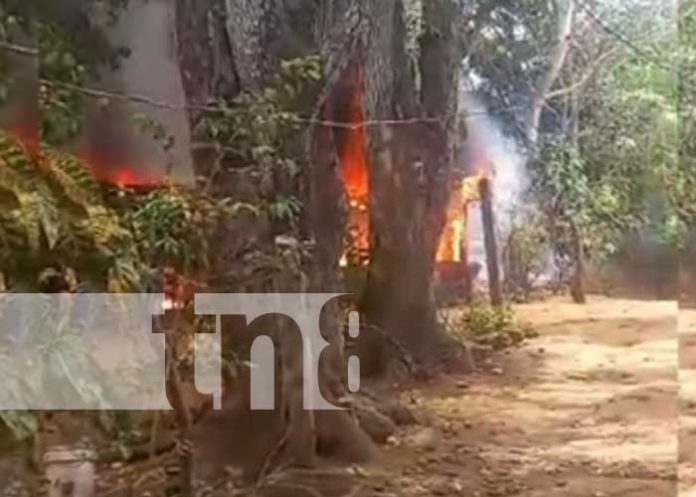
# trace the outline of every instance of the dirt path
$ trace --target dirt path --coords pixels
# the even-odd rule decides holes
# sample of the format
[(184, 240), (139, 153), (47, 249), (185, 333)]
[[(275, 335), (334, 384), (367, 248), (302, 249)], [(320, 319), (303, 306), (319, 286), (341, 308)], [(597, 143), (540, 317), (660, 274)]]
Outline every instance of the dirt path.
[[(672, 497), (677, 495), (677, 435), (678, 429), (677, 376), (677, 308), (674, 302), (652, 302), (617, 300), (595, 297), (585, 306), (576, 306), (561, 299), (521, 306), (517, 311), (521, 319), (532, 323), (541, 335), (522, 348), (495, 358), (489, 374), (441, 379), (407, 394), (427, 417), (430, 428), (418, 427), (394, 437), (380, 464), (369, 470), (367, 495), (394, 496), (489, 496), (520, 495), (527, 497)], [(696, 392), (694, 388), (691, 431), (696, 442)], [(696, 455), (686, 469), (696, 476)], [(696, 485), (690, 494), (684, 482), (682, 495), (696, 496)], [(694, 348), (696, 352), (696, 311), (693, 316)]]
[(679, 419), (679, 452), (680, 462), (679, 467), (680, 497), (696, 497), (696, 310), (680, 310), (679, 317), (679, 396), (680, 400)]

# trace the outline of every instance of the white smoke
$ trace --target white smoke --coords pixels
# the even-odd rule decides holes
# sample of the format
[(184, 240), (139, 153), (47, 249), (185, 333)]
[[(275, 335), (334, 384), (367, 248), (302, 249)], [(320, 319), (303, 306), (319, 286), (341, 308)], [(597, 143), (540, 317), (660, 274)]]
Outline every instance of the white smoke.
[[(488, 170), (492, 175), (493, 196), (497, 227), (499, 249), (507, 237), (514, 214), (521, 206), (522, 196), (527, 186), (526, 159), (516, 142), (502, 132), (502, 127), (487, 111), (485, 107), (473, 92), (462, 92), (460, 105), (466, 117), (468, 159), (477, 163), (467, 165), (472, 172), (483, 169)], [(485, 266), (486, 260), (480, 206), (476, 202), (470, 206), (468, 228), (469, 262), (477, 262)], [(483, 270), (481, 276), (484, 280), (488, 277)]]

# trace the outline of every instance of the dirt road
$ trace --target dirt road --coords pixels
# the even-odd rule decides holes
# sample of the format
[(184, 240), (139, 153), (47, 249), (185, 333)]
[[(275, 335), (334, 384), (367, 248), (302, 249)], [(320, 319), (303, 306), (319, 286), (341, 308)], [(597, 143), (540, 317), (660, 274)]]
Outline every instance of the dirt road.
[[(527, 497), (672, 497), (677, 495), (678, 411), (677, 382), (678, 374), (684, 385), (684, 403), (692, 399), (691, 417), (682, 416), (682, 430), (691, 433), (693, 456), (681, 468), (683, 496), (696, 496), (696, 484), (689, 490), (687, 477), (696, 483), (696, 380), (690, 388), (685, 380), (696, 371), (678, 370), (677, 309), (676, 303), (615, 300), (594, 296), (585, 307), (574, 305), (560, 299), (518, 307), (519, 318), (532, 323), (541, 335), (523, 347), (495, 358), (487, 374), (441, 379), (406, 394), (428, 418), (429, 427), (413, 428), (396, 436), (376, 467), (368, 468), (366, 495), (395, 496), (489, 496), (520, 495)], [(696, 311), (682, 323), (682, 332), (692, 323), (692, 343), (696, 352)], [(688, 362), (688, 353), (682, 353), (682, 366)], [(696, 353), (690, 363), (696, 368)]]
[(680, 401), (679, 418), (679, 462), (680, 497), (696, 497), (696, 310), (691, 309), (679, 311), (679, 397)]

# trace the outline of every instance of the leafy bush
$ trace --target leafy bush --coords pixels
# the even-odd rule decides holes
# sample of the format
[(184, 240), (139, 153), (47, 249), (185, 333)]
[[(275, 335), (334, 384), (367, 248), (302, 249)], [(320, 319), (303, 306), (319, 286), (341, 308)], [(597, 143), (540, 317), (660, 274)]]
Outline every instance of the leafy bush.
[(510, 305), (506, 304), (501, 307), (496, 307), (484, 302), (476, 302), (467, 309), (463, 316), (463, 323), (471, 336), (478, 337), (489, 335), (509, 327), (513, 325), (515, 321), (514, 313)]
[(211, 265), (210, 257), (213, 252), (211, 243), (221, 232), (220, 227), (240, 212), (240, 205), (227, 198), (219, 199), (193, 191), (172, 187), (158, 188), (145, 196), (134, 196), (132, 202), (134, 209), (128, 216), (131, 221), (136, 244), (141, 259), (150, 267), (156, 268), (169, 267), (175, 268), (179, 273), (186, 274), (203, 269), (208, 269)]
[(441, 313), (440, 320), (445, 332), (459, 340), (468, 341), (483, 345), (489, 346), (497, 350), (517, 346), (526, 339), (535, 337), (536, 333), (530, 328), (517, 322), (514, 311), (511, 305), (507, 303), (500, 307), (495, 307), (484, 301), (476, 301), (464, 309), (448, 310)]
[(21, 143), (4, 133), (0, 133), (0, 270), (17, 284), (35, 288), (38, 275), (45, 269), (59, 263), (61, 267), (70, 267), (76, 270), (84, 280), (104, 280), (106, 273), (121, 278), (124, 288), (135, 288), (137, 284), (137, 263), (132, 234), (118, 213), (107, 202), (103, 195), (103, 190), (83, 164), (71, 156), (44, 147), (36, 157), (29, 153)]
[(515, 302), (528, 301), (535, 282), (548, 268), (548, 257), (551, 250), (549, 235), (542, 221), (537, 213), (531, 213), (514, 220), (503, 250), (502, 260), (505, 278), (505, 291)]

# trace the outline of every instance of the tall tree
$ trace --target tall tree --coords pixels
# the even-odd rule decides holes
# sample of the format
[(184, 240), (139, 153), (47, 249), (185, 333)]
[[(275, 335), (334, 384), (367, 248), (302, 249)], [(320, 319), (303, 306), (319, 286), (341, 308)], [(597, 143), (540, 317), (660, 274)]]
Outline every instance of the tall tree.
[[(622, 255), (621, 259), (642, 261), (631, 272), (644, 274), (643, 286), (655, 285), (659, 294), (665, 297), (674, 285), (674, 269), (657, 259), (674, 260), (675, 221), (676, 215), (672, 185), (682, 176), (676, 157), (676, 82), (673, 59), (676, 35), (670, 10), (652, 4), (634, 7), (629, 13), (622, 7), (607, 7), (601, 10), (584, 7), (578, 14), (579, 20), (568, 62), (561, 72), (558, 87), (550, 92), (548, 104), (558, 116), (558, 126), (540, 142), (540, 157), (532, 164), (531, 173), (538, 204), (547, 217), (555, 251), (574, 261), (575, 273), (571, 280), (571, 289), (575, 300), (582, 301), (582, 265), (584, 258), (600, 264)], [(648, 274), (646, 268), (656, 268)]]
[[(197, 102), (259, 102), (258, 113), (234, 125), (219, 122), (213, 126), (218, 131), (203, 138), (218, 141), (220, 150), (234, 148), (238, 153), (223, 153), (218, 159), (220, 173), (214, 176), (215, 189), (230, 196), (244, 186), (257, 190), (251, 195), (263, 197), (282, 187), (285, 167), (290, 161), (268, 153), (270, 143), (263, 142), (287, 126), (279, 109), (269, 108), (267, 101), (288, 92), (287, 85), (278, 87), (276, 78), (297, 63), (290, 61), (295, 57), (307, 58), (327, 35), (319, 23), (329, 5), (306, 1), (291, 2), (232, 0), (215, 2), (217, 7), (212, 14), (204, 8), (179, 0), (180, 8), (193, 8), (189, 16), (180, 11), (179, 26), (189, 44), (179, 47), (183, 73), (189, 75), (188, 93)], [(299, 190), (292, 191), (304, 201), (303, 221), (297, 230), (279, 223), (257, 227), (262, 234), (260, 249), (272, 257), (282, 257), (285, 251), (297, 251), (301, 260), (287, 261), (282, 270), (273, 272), (271, 287), (262, 282), (246, 283), (242, 290), (286, 292), (340, 292), (338, 267), (343, 234), (340, 178), (333, 129), (325, 126), (311, 126), (299, 134), (310, 138), (307, 148), (299, 146), (296, 132), (272, 142), (274, 150), (299, 165)], [(303, 403), (303, 349), (295, 329), (283, 319), (275, 323), (274, 340), (279, 347), (281, 412), (270, 423), (268, 433), (285, 429), (285, 437), (272, 442), (279, 450), (260, 461), (255, 470), (265, 471), (266, 458), (282, 458), (301, 465), (313, 464), (321, 448), (352, 460), (363, 460), (373, 452), (372, 442), (348, 411), (313, 411), (305, 409)], [(336, 405), (345, 397), (345, 366), (342, 336), (336, 305), (322, 313), (322, 333), (331, 346), (322, 356), (320, 383), (324, 397)], [(315, 95), (298, 95), (289, 81), (292, 104), (304, 114), (312, 112)], [(232, 274), (238, 261), (239, 227), (230, 227), (229, 246), (223, 248), (230, 254)], [(197, 112), (192, 114), (192, 125), (198, 129), (213, 116)], [(227, 47), (225, 52), (217, 52), (219, 59), (201, 59), (197, 56), (221, 46)], [(302, 241), (312, 240), (314, 247), (310, 257), (301, 256)], [(274, 244), (273, 236), (282, 233), (290, 236), (290, 246)], [(242, 126), (247, 132), (243, 147), (231, 137)], [(342, 9), (337, 4), (333, 11), (337, 18)], [(242, 162), (244, 171), (233, 170)], [(227, 290), (240, 291), (233, 283)], [(227, 83), (224, 92), (217, 82)], [(194, 77), (197, 67), (204, 72)], [(292, 274), (297, 268), (304, 276)], [(220, 126), (227, 130), (220, 135)], [(238, 386), (248, 390), (248, 384)]]
[[(454, 3), (448, 0), (422, 3), (423, 30), (419, 39), (419, 60), (413, 60), (408, 50), (408, 34), (404, 2), (396, 0), (372, 0), (351, 5), (333, 40), (343, 41), (332, 46), (344, 50), (361, 69), (364, 118), (370, 124), (366, 132), (370, 170), (370, 207), (372, 239), (367, 285), (362, 306), (368, 318), (402, 343), (416, 359), (426, 362), (432, 359), (438, 335), (431, 289), (436, 248), (444, 224), (454, 156), (454, 131), (456, 127), (458, 64), (454, 29), (457, 16)], [(329, 66), (339, 74), (345, 65), (337, 64)], [(389, 122), (395, 120), (414, 120), (411, 124)]]

